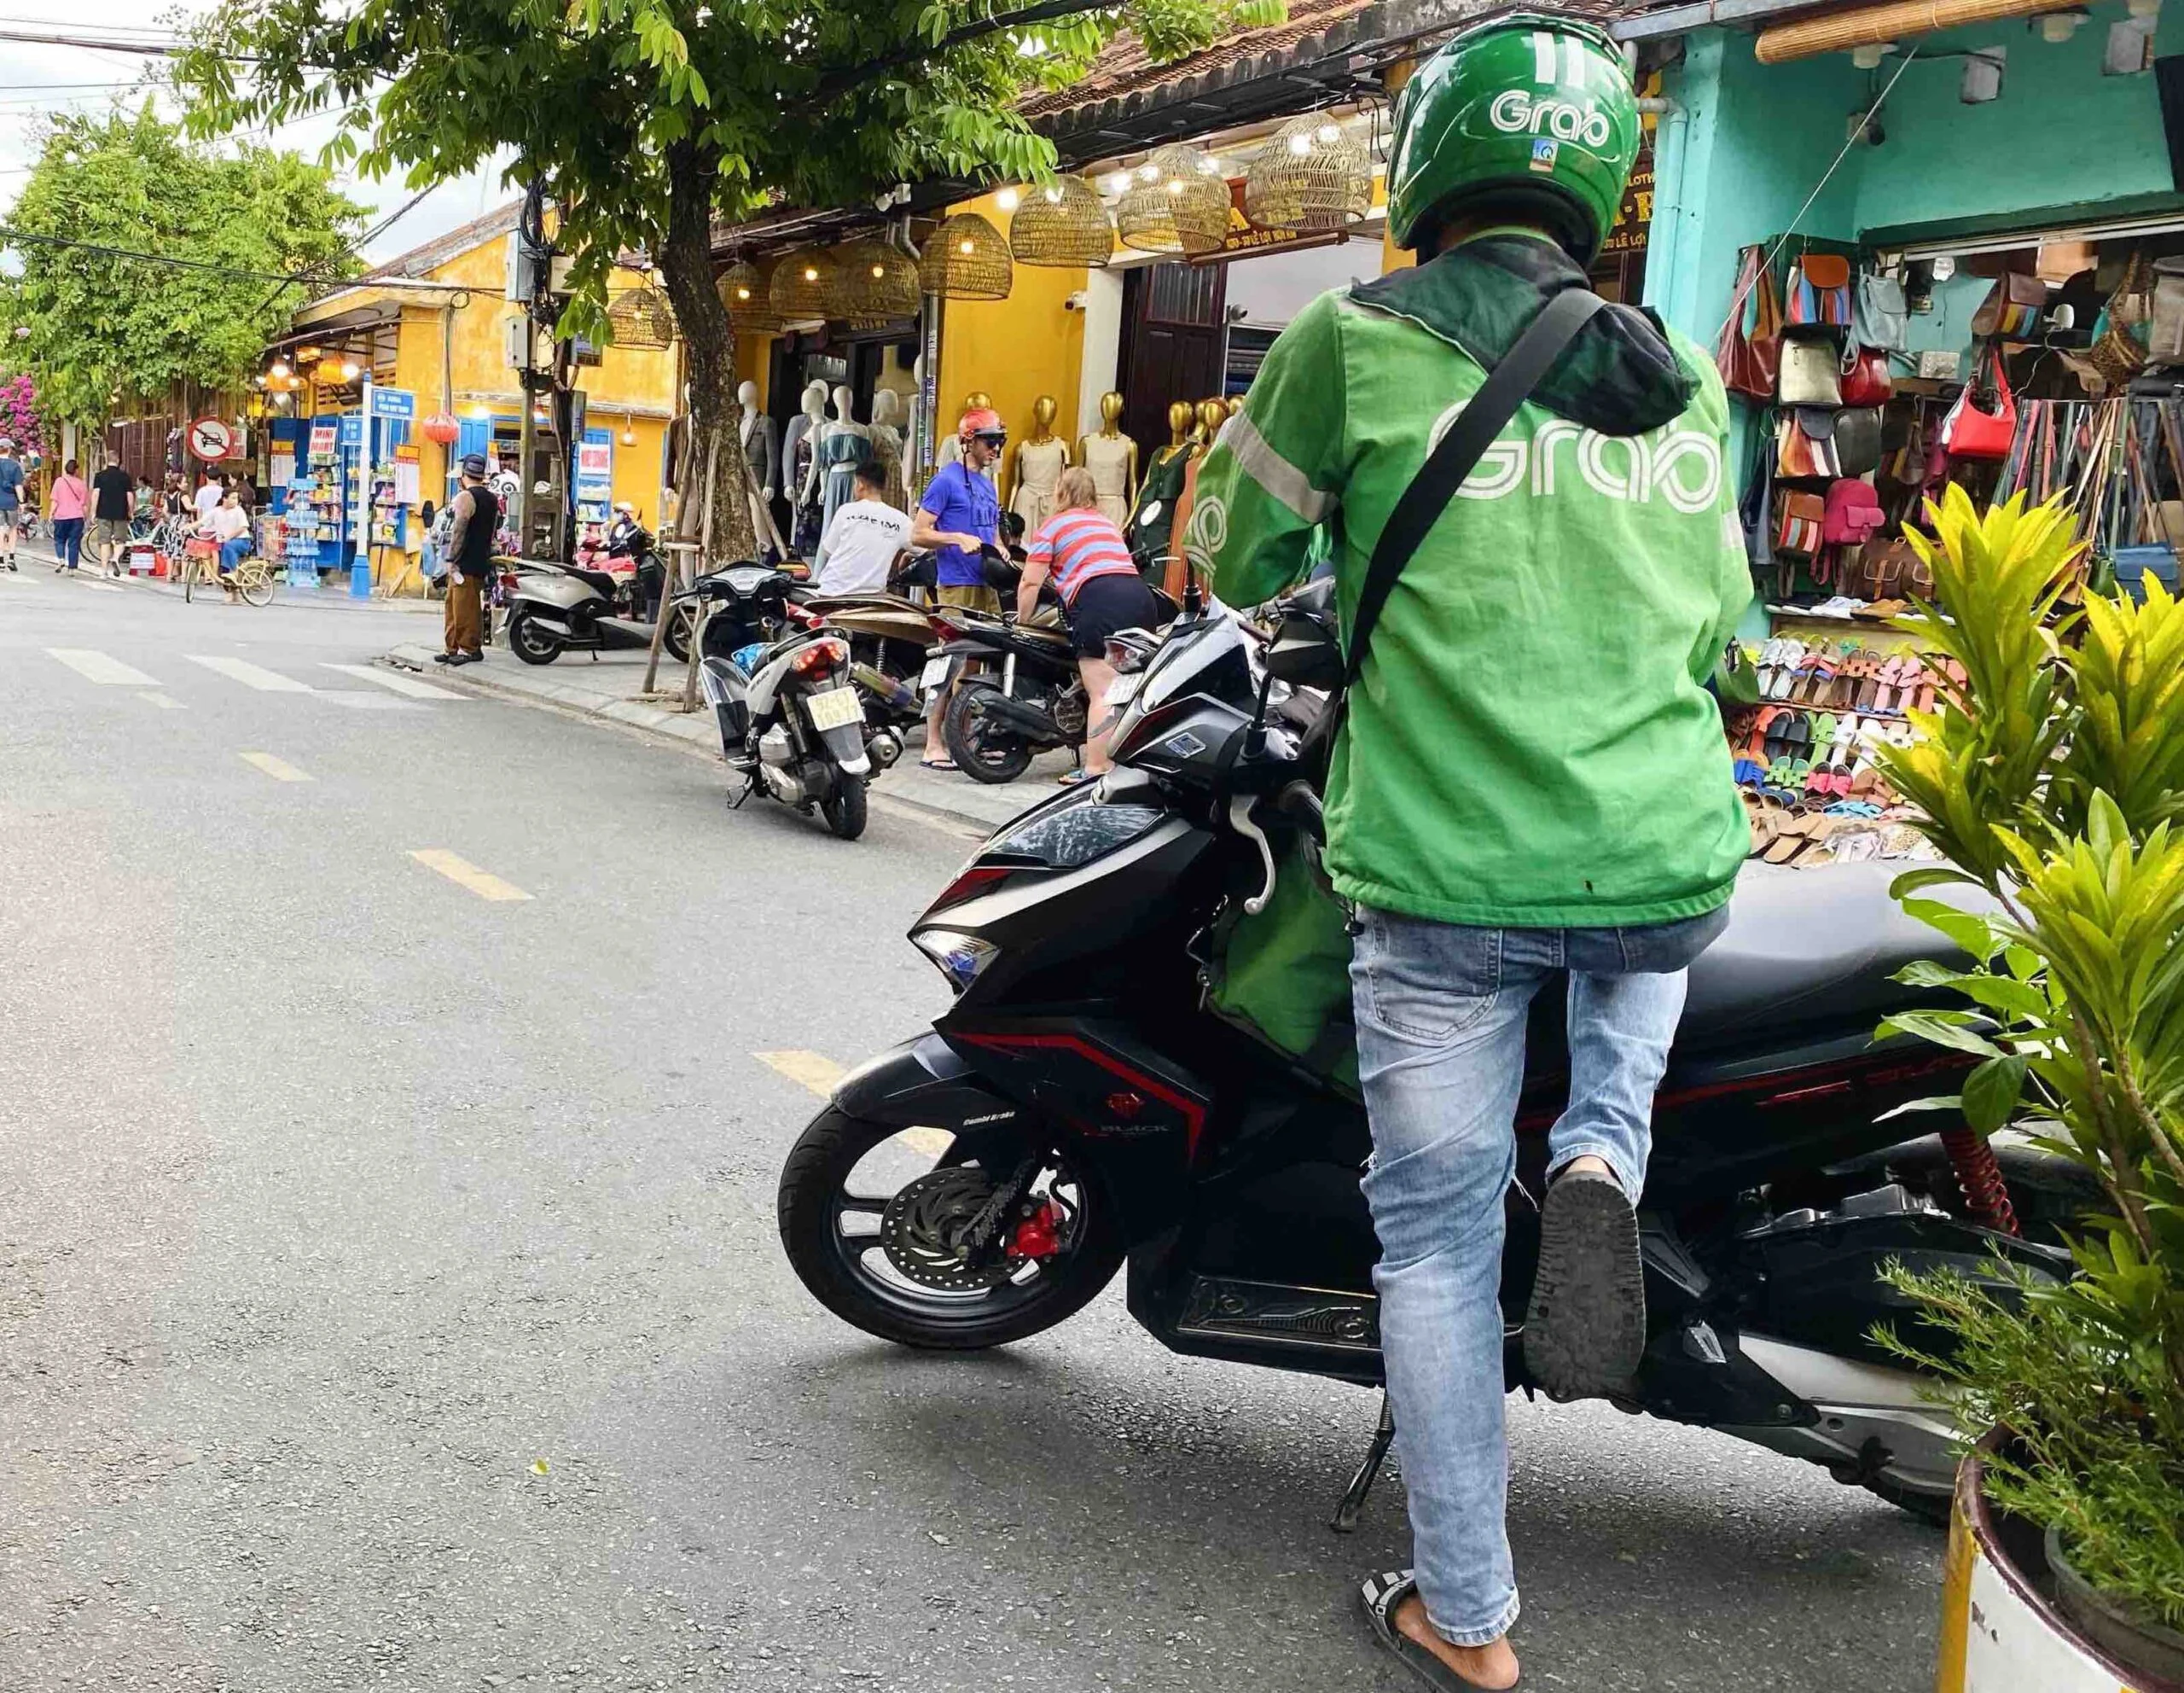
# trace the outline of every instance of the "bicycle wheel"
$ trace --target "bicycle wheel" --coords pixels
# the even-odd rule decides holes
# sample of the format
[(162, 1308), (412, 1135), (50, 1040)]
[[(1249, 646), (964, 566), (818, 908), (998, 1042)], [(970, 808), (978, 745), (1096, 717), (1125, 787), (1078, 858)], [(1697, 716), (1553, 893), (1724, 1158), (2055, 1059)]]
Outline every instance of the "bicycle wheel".
[(244, 601), (253, 607), (263, 607), (270, 604), (274, 596), (275, 579), (270, 567), (263, 559), (253, 556), (238, 566), (235, 578), (237, 589)]
[(182, 580), (186, 604), (192, 601), (194, 588), (199, 567), (199, 560), (193, 555), (184, 554), (182, 572)]

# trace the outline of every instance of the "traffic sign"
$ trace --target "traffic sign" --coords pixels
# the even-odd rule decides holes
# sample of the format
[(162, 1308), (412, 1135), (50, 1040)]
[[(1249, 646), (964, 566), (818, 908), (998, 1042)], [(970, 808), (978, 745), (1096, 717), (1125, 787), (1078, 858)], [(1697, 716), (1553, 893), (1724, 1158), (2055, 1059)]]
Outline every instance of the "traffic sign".
[(224, 460), (229, 456), (233, 445), (233, 434), (229, 426), (219, 418), (208, 416), (193, 421), (189, 428), (189, 446), (193, 455), (201, 461), (210, 463)]

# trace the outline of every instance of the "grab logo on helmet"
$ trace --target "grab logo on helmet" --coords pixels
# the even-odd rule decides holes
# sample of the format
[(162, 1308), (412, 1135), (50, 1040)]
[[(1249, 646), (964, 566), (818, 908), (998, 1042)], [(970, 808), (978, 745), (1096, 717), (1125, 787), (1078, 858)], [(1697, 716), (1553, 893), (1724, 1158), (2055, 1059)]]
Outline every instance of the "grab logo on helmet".
[(1589, 101), (1583, 108), (1560, 98), (1536, 98), (1525, 89), (1508, 89), (1497, 95), (1489, 107), (1488, 119), (1496, 129), (1511, 134), (1545, 135), (1560, 142), (1579, 142), (1598, 151), (1608, 146), (1613, 134), (1610, 118)]

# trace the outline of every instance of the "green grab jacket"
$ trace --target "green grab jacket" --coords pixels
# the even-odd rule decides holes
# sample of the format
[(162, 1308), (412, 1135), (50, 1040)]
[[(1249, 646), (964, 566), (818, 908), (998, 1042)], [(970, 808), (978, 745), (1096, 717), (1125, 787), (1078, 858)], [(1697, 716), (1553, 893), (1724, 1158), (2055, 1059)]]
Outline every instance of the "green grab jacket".
[[(1597, 314), (1485, 454), (1401, 573), (1380, 618), (1333, 759), (1327, 798), (1327, 866), (1337, 892), (1356, 903), (1454, 923), (1502, 928), (1621, 927), (1671, 922), (1711, 912), (1728, 899), (1749, 844), (1717, 707), (1705, 686), (1752, 594), (1728, 463), (1728, 401), (1710, 358), (1644, 312), (1613, 305)], [(1185, 547), (1232, 606), (1265, 602), (1299, 578), (1315, 527), (1329, 526), (1343, 627), (1349, 629), (1378, 534), (1438, 435), (1550, 294), (1586, 281), (1560, 249), (1530, 232), (1490, 230), (1421, 266), (1315, 300), (1271, 346), (1246, 401), (1201, 465)]]

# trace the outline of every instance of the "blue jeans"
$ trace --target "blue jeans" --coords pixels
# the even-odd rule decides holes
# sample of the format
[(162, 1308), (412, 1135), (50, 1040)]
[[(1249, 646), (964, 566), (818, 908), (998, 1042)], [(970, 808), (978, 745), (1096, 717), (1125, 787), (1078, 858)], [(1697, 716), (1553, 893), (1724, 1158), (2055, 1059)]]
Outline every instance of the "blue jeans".
[(1726, 910), (1675, 923), (1620, 929), (1498, 929), (1456, 926), (1362, 907), (1357, 910), (1351, 975), (1362, 1080), (1375, 1151), (1363, 1185), (1382, 1251), (1375, 1272), (1381, 1342), (1413, 1533), (1417, 1588), (1435, 1629), (1457, 1645), (1484, 1645), (1507, 1632), (1519, 1611), (1505, 1521), (1507, 1465), (1504, 1419), (1503, 1319), (1498, 1296), (1504, 1236), (1504, 1196), (1515, 1172), (1514, 1120), (1524, 1072), (1526, 1014), (1536, 992), (1554, 972), (1569, 971), (1570, 1102), (1549, 1135), (1549, 1173), (1586, 1154), (1603, 1159), (1634, 1201), (1641, 1190), (1650, 1144), (1650, 1112), (1684, 1002), (1687, 967), (1726, 926)]
[(72, 570), (78, 567), (85, 521), (81, 517), (71, 519), (55, 518), (52, 523), (52, 538), (56, 556), (66, 567)]
[(219, 550), (218, 572), (223, 576), (231, 573), (235, 567), (250, 552), (252, 544), (249, 536), (241, 536), (221, 541)]

